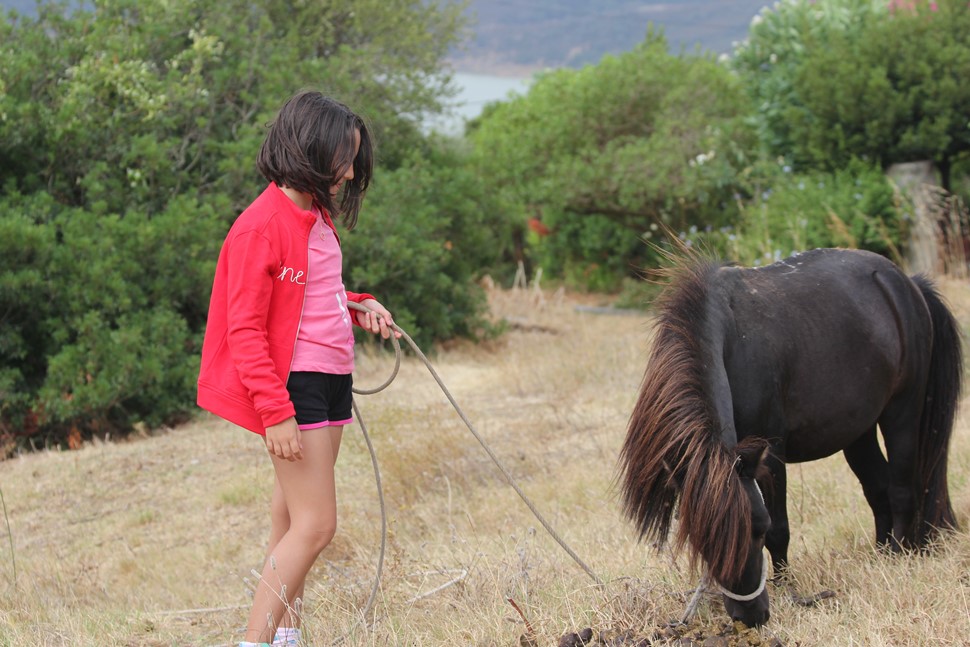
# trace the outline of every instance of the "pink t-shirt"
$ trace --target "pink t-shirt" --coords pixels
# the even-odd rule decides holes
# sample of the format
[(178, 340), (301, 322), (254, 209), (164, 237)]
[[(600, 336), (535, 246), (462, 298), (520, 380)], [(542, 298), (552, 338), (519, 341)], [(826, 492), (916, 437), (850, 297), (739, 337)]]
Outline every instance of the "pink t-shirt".
[(351, 374), (354, 369), (354, 353), (353, 320), (347, 306), (347, 297), (342, 279), (342, 253), (334, 231), (324, 221), (317, 211), (317, 220), (310, 233), (309, 242), (308, 272), (304, 305), (290, 371), (304, 371), (337, 374)]

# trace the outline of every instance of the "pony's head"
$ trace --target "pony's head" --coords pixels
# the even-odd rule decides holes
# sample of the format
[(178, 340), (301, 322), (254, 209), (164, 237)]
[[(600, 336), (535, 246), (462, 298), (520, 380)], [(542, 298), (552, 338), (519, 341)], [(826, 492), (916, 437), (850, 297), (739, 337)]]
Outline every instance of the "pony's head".
[(758, 480), (764, 477), (766, 471), (763, 462), (768, 447), (765, 441), (752, 439), (741, 443), (737, 448), (738, 452), (735, 468), (741, 487), (750, 506), (750, 544), (739, 575), (729, 581), (718, 581), (717, 585), (722, 595), (725, 609), (733, 620), (739, 620), (749, 627), (757, 627), (767, 622), (770, 616), (767, 588), (768, 564), (764, 554), (765, 537), (771, 525), (771, 521)]

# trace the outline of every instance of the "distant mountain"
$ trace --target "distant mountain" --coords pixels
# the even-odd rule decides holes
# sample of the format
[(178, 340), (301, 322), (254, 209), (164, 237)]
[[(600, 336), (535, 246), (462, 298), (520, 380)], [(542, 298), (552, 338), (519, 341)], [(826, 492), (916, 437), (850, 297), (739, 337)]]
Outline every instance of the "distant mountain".
[[(36, 16), (37, 10), (38, 0), (0, 0), (0, 17), (5, 17), (9, 10), (15, 10), (18, 14), (28, 16)], [(64, 4), (70, 9), (76, 9), (83, 6), (89, 10), (93, 8), (92, 0), (56, 0)], [(44, 0), (49, 3), (52, 0)]]
[[(752, 17), (771, 2), (764, 0), (668, 0), (657, 2), (626, 0), (470, 0), (467, 12), (471, 22), (466, 43), (452, 53), (451, 61), (456, 71), (500, 75), (527, 76), (540, 68), (577, 67), (596, 62), (605, 54), (626, 52), (643, 40), (651, 23), (663, 31), (673, 52), (701, 50), (729, 54), (733, 42), (745, 39)], [(0, 0), (0, 7), (32, 15), (36, 7), (36, 0)]]
[(628, 51), (645, 38), (649, 24), (663, 31), (673, 52), (694, 51), (696, 47), (716, 53), (731, 53), (733, 42), (746, 38), (751, 20), (762, 8), (771, 4), (765, 0), (667, 0), (663, 2), (648, 2), (624, 0), (471, 0), (467, 11), (472, 22), (470, 35), (464, 47), (454, 52), (451, 58), (456, 70), (468, 72), (522, 74), (548, 67), (577, 67), (598, 61), (604, 54)]
[(36, 11), (36, 0), (2, 0), (0, 3), (0, 8), (4, 9), (3, 13), (6, 14), (6, 10), (12, 9), (17, 11), (19, 14), (34, 15)]

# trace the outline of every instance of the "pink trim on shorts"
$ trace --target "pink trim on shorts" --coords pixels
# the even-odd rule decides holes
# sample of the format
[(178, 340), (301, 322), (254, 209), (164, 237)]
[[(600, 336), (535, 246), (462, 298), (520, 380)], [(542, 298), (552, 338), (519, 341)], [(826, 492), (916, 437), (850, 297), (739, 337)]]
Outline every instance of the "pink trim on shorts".
[(343, 426), (351, 423), (353, 421), (352, 417), (347, 419), (338, 421), (321, 421), (321, 422), (298, 425), (298, 427), (301, 431), (321, 428), (331, 426)]

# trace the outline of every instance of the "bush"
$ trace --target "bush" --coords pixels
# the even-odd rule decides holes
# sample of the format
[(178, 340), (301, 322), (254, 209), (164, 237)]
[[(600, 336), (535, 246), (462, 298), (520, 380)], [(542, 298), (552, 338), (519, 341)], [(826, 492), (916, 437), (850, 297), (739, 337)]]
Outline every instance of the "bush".
[(484, 331), (484, 292), (475, 282), (511, 254), (511, 235), (505, 212), (494, 193), (468, 166), (461, 152), (439, 143), (411, 156), (399, 169), (378, 174), (365, 202), (357, 228), (342, 237), (345, 262), (345, 283), (350, 290), (372, 292), (394, 314), (396, 322), (422, 346), (454, 337), (474, 337)]
[[(126, 432), (134, 423), (165, 424), (195, 410), (195, 378), (215, 263), (228, 226), (263, 186), (253, 163), (268, 122), (284, 99), (308, 83), (346, 102), (365, 117), (381, 144), (379, 176), (398, 189), (387, 198), (386, 234), (395, 234), (391, 217), (401, 205), (438, 226), (437, 243), (456, 240), (456, 252), (442, 256), (411, 227), (398, 253), (416, 252), (390, 274), (381, 270), (394, 262), (380, 246), (366, 248), (369, 263), (361, 284), (378, 293), (396, 293), (413, 265), (421, 269), (417, 283), (428, 304), (405, 292), (416, 325), (434, 339), (467, 332), (478, 297), (464, 286), (475, 264), (498, 248), (487, 225), (479, 232), (464, 230), (473, 201), (488, 210), (493, 202), (467, 178), (418, 174), (430, 183), (420, 200), (407, 196), (408, 176), (393, 170), (426, 139), (419, 126), (425, 116), (440, 111), (448, 77), (440, 64), (464, 23), (460, 5), (422, 1), (339, 0), (323, 3), (285, 3), (274, 0), (124, 0), (80, 4), (43, 0), (33, 16), (0, 16), (0, 377), (0, 446), (9, 449), (9, 438), (36, 435), (55, 442), (84, 433)], [(474, 189), (465, 196), (433, 186), (438, 181)], [(424, 203), (443, 209), (443, 214), (423, 214)]]
[(221, 214), (190, 199), (174, 199), (165, 210), (153, 217), (130, 213), (124, 217), (62, 207), (46, 194), (23, 196), (13, 192), (0, 202), (0, 312), (5, 313), (0, 344), (0, 435), (28, 434), (41, 430), (47, 437), (59, 440), (73, 427), (99, 433), (125, 431), (138, 421), (157, 426), (180, 418), (192, 408), (201, 337), (216, 258), (224, 233)]
[(651, 251), (627, 228), (619, 226), (605, 215), (590, 214), (581, 218), (567, 217), (556, 218), (557, 225), (554, 235), (533, 238), (531, 249), (535, 264), (541, 267), (548, 276), (559, 277), (571, 288), (590, 291), (611, 292), (617, 289), (623, 279), (641, 267), (652, 264), (647, 259)]
[(753, 139), (742, 122), (748, 106), (736, 76), (711, 56), (672, 56), (663, 37), (652, 33), (632, 51), (616, 56), (604, 56), (599, 64), (578, 70), (557, 70), (540, 76), (525, 95), (488, 109), (470, 131), (479, 171), (514, 209), (512, 215), (523, 229), (532, 217), (549, 230), (548, 236), (533, 239), (525, 252), (553, 278), (563, 278), (576, 287), (591, 289), (616, 289), (622, 278), (656, 262), (641, 240), (652, 225), (661, 224), (679, 229), (692, 221), (728, 225), (736, 215), (730, 197), (736, 190), (736, 173)]
[(903, 242), (906, 238), (906, 220), (893, 187), (880, 168), (855, 159), (844, 169), (831, 173), (818, 172), (795, 174), (786, 164), (764, 164), (752, 170), (747, 183), (747, 196), (737, 195), (741, 211), (741, 219), (736, 227), (694, 229), (679, 233), (683, 239), (692, 243), (703, 241), (727, 258), (748, 265), (760, 265), (773, 262), (794, 252), (821, 247), (846, 247), (864, 249), (878, 253), (900, 262)]
[(965, 0), (919, 0), (895, 3), (884, 0), (821, 0), (777, 3), (762, 11), (752, 25), (748, 40), (737, 46), (732, 62), (757, 111), (751, 118), (770, 154), (785, 156), (800, 172), (810, 168), (832, 171), (846, 166), (854, 156), (866, 158), (887, 167), (897, 163), (932, 159), (941, 172), (943, 188), (950, 188), (951, 166), (970, 152), (966, 107), (970, 101), (970, 86), (964, 81), (970, 71), (970, 8)]

